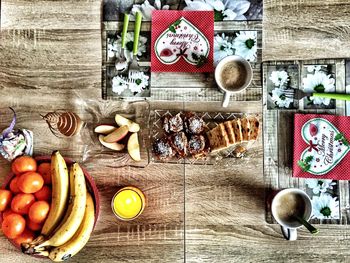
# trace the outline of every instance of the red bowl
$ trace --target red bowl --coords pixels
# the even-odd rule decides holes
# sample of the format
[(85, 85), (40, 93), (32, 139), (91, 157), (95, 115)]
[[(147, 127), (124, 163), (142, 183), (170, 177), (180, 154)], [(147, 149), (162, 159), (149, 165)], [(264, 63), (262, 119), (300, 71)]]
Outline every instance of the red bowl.
[[(81, 167), (84, 173), (86, 181), (86, 186), (94, 201), (95, 209), (95, 218), (94, 229), (98, 219), (100, 210), (100, 202), (98, 190), (94, 181), (94, 180), (89, 174), (83, 167)], [(4, 189), (9, 189), (9, 185), (11, 181), (15, 176), (15, 174), (14, 173), (10, 172), (7, 177), (3, 183), (1, 188)], [(38, 164), (49, 162), (51, 162), (51, 157), (49, 156), (38, 156), (40, 157), (35, 157), (35, 161), (36, 160)], [(70, 166), (74, 161), (68, 158), (64, 158), (67, 164), (67, 166)], [(9, 240), (13, 245), (19, 249), (21, 249), (13, 240), (9, 239)], [(3, 217), (2, 212), (0, 212), (0, 226), (4, 218)]]

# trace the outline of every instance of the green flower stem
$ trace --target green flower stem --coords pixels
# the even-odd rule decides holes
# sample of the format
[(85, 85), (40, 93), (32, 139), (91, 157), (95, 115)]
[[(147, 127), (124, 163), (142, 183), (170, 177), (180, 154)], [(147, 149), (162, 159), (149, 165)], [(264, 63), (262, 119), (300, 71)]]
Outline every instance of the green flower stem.
[(313, 226), (304, 219), (296, 215), (294, 217), (303, 225), (309, 230), (311, 234), (318, 234), (319, 232), (319, 230)]

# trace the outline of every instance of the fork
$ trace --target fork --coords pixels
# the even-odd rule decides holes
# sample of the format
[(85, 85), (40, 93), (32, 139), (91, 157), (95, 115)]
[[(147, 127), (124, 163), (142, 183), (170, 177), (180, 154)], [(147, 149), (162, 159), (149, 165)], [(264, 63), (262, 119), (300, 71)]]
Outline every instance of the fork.
[(121, 44), (121, 52), (117, 62), (116, 62), (115, 66), (118, 71), (121, 71), (118, 73), (123, 73), (128, 69), (128, 65), (127, 60), (125, 54), (126, 41), (126, 37), (129, 21), (129, 14), (125, 13), (124, 16), (123, 26)]
[(288, 98), (299, 100), (305, 97), (311, 97), (309, 96), (324, 98), (334, 99), (341, 100), (350, 101), (350, 94), (330, 93), (313, 93), (309, 92), (309, 93), (303, 91), (299, 89), (296, 89), (292, 88), (290, 89), (285, 89), (284, 92), (285, 96)]
[(132, 78), (134, 74), (138, 73), (140, 70), (139, 63), (138, 65), (137, 58), (138, 48), (139, 38), (141, 26), (142, 16), (141, 12), (137, 11), (139, 12), (136, 12), (135, 27), (134, 32), (133, 51), (133, 55), (132, 62), (129, 67), (129, 73), (128, 71), (129, 77), (130, 80)]

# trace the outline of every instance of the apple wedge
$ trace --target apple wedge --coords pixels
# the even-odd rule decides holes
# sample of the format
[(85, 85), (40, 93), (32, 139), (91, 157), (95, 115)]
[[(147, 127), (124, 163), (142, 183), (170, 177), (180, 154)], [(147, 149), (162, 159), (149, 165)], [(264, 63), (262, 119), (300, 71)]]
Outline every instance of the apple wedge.
[(141, 161), (140, 146), (139, 147), (138, 135), (137, 133), (133, 133), (129, 138), (127, 145), (127, 149), (130, 156), (133, 160), (137, 161)]
[(138, 132), (140, 129), (140, 125), (122, 116), (118, 114), (116, 114), (115, 119), (116, 123), (120, 126), (128, 125), (127, 126), (129, 127), (129, 131), (132, 132)]
[(117, 142), (121, 140), (128, 134), (129, 130), (127, 125), (125, 125), (118, 128), (111, 133), (105, 136), (104, 139), (105, 142), (110, 143)]
[(102, 135), (99, 135), (99, 140), (102, 145), (112, 150), (119, 151), (123, 150), (125, 147), (125, 145), (118, 143), (114, 142), (112, 143), (108, 143), (104, 141), (104, 137), (106, 136)]
[(103, 134), (105, 135), (109, 134), (118, 128), (114, 127), (116, 126), (108, 125), (100, 125), (98, 126), (94, 129), (95, 134), (96, 133)]

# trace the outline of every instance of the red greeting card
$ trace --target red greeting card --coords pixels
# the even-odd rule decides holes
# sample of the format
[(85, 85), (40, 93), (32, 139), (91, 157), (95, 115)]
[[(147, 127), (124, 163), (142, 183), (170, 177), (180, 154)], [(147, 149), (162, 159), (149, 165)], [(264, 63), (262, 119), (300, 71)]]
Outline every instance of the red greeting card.
[(304, 114), (296, 114), (294, 118), (294, 145), (293, 176), (295, 177), (346, 180), (350, 180), (350, 172), (349, 168), (350, 160), (350, 147), (349, 143), (350, 139), (350, 117), (330, 115)]
[(214, 11), (173, 11), (155, 10), (152, 14), (152, 33), (151, 56), (151, 71), (158, 72), (213, 72), (213, 50), (214, 24)]

